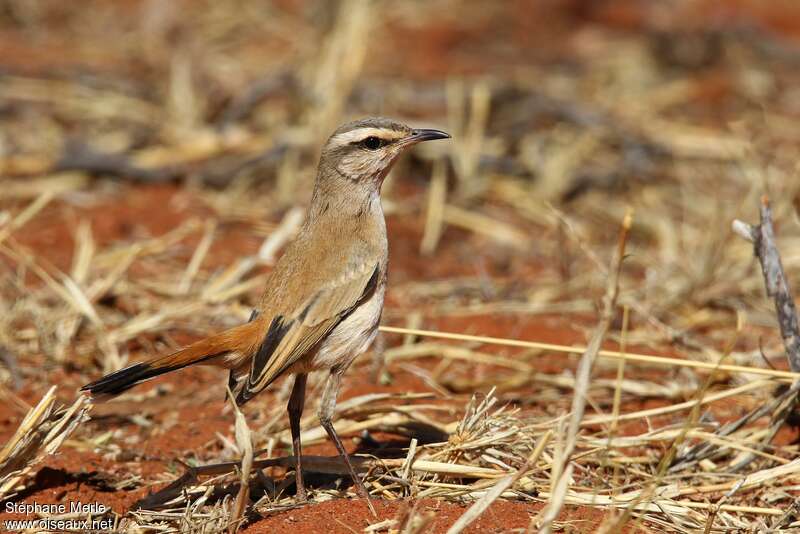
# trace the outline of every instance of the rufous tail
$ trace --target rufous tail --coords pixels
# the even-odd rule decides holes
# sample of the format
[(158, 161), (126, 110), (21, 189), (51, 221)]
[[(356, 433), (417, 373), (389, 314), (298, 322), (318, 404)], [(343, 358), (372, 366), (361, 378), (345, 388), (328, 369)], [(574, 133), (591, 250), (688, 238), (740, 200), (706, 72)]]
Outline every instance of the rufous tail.
[(192, 365), (204, 363), (220, 365), (226, 367), (231, 366), (223, 356), (233, 352), (243, 355), (250, 354), (258, 344), (260, 325), (257, 320), (222, 332), (199, 341), (171, 354), (156, 358), (150, 361), (135, 364), (111, 373), (82, 387), (80, 391), (88, 391), (93, 395), (117, 395), (140, 383), (160, 375)]

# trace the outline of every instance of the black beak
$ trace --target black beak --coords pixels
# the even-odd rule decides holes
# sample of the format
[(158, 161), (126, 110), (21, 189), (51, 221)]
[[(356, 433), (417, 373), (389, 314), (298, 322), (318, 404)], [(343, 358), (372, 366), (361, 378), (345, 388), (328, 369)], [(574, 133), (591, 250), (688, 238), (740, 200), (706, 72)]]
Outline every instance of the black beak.
[(443, 131), (434, 129), (413, 129), (410, 135), (406, 138), (408, 143), (413, 144), (425, 141), (452, 138), (449, 134)]

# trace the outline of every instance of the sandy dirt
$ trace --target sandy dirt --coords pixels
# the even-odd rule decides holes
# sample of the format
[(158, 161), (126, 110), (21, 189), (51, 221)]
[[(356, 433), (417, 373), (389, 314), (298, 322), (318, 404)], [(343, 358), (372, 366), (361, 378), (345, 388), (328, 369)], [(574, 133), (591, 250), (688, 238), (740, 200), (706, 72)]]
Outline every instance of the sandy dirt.
[[(215, 457), (220, 445), (218, 435), (233, 438), (232, 414), (224, 402), (224, 372), (200, 367), (158, 378), (135, 390), (139, 397), (116, 404), (95, 406), (92, 421), (80, 431), (95, 435), (110, 430), (119, 452), (102, 454), (69, 441), (41, 467), (28, 488), (14, 502), (51, 503), (73, 500), (103, 503), (121, 515), (150, 492), (159, 490), (181, 473), (180, 462), (204, 463)], [(522, 49), (531, 58), (551, 58), (573, 53), (582, 46), (579, 39), (560, 41), (567, 26), (574, 37), (598, 24), (621, 32), (639, 30), (646, 19), (641, 1), (599, 2), (562, 1), (548, 13), (554, 17), (547, 26), (518, 14), (527, 10), (527, 2), (513, 2), (508, 10), (490, 11), (491, 19), (455, 26), (444, 19), (417, 26), (398, 20), (390, 25), (396, 41), (410, 43), (399, 53), (383, 50), (385, 60), (368, 66), (366, 72), (377, 77), (406, 64), (409, 78), (439, 78), (446, 64), (449, 75), (482, 73), (488, 64), (513, 71)], [(201, 219), (211, 212), (190, 189), (174, 183), (159, 185), (112, 185), (87, 203), (54, 201), (16, 236), (19, 243), (61, 270), (69, 268), (74, 250), (74, 231), (79, 220), (88, 221), (98, 247), (141, 237), (163, 235), (191, 217)], [(480, 238), (459, 229), (447, 228), (433, 262), (417, 254), (424, 221), (392, 214), (387, 220), (391, 252), (387, 314), (399, 316), (413, 308), (428, 312), (436, 303), (417, 302), (399, 289), (412, 282), (482, 275), (500, 281), (516, 280), (533, 287), (541, 266), (503, 251), (476, 259), (474, 252), (486, 244)], [(424, 324), (431, 329), (566, 344), (584, 344), (596, 318), (586, 313), (537, 315), (481, 314), (464, 317), (429, 317)], [(398, 517), (408, 502), (376, 500), (379, 519), (371, 517), (365, 504), (351, 494), (352, 499), (336, 499), (252, 519), (242, 532), (267, 533), (359, 532), (377, 521)], [(80, 369), (50, 362), (23, 376), (23, 387), (13, 393), (20, 401), (0, 404), (0, 443), (10, 437), (25, 415), (24, 403), (34, 405), (51, 384), (59, 384), (59, 394), (67, 402), (87, 378)], [(786, 15), (787, 10), (800, 14), (794, 2), (765, 3), (745, 0), (726, 3), (725, 10), (711, 7), (686, 8), (688, 13), (700, 17), (755, 17), (763, 26), (800, 40), (800, 19)], [(372, 392), (432, 393), (432, 388), (420, 377), (401, 367), (392, 368), (392, 381), (384, 386), (373, 382), (370, 375), (370, 355), (364, 355), (348, 373), (340, 400)], [(23, 69), (48, 67), (65, 44), (52, 35), (34, 47), (19, 41), (10, 33), (0, 37), (2, 65)], [(497, 501), (467, 532), (507, 532), (526, 528), (543, 504), (519, 501)], [(223, 267), (258, 248), (263, 238), (234, 223), (221, 227), (202, 269)], [(561, 414), (570, 396), (559, 406), (537, 402), (537, 391), (529, 389), (502, 391), (502, 398), (528, 415), (540, 416)], [(178, 346), (198, 338), (201, 333), (176, 330), (167, 336), (143, 335), (127, 347), (133, 360), (149, 358), (155, 343)], [(607, 515), (594, 509), (566, 507), (559, 517), (569, 532), (595, 532)], [(418, 508), (435, 516), (428, 532), (443, 532), (465, 511), (466, 505), (423, 499)], [(719, 100), (726, 93), (728, 81), (711, 72), (704, 91), (694, 96), (698, 106)], [(423, 203), (426, 187), (423, 181), (412, 181), (394, 188), (393, 202)], [(543, 374), (575, 369), (575, 356), (543, 354), (536, 360)], [(265, 392), (244, 408), (252, 427), (258, 427), (260, 410), (274, 402), (274, 391)], [(732, 420), (752, 407), (728, 401), (710, 406), (720, 421)], [(480, 379), (509, 371), (483, 364), (455, 370), (459, 378)], [(196, 231), (177, 246), (175, 259), (188, 262), (200, 236)], [(83, 64), (124, 71), (117, 60), (77, 54)], [(622, 412), (666, 405), (667, 401), (645, 398), (623, 404)], [(665, 377), (660, 369), (631, 369), (627, 377), (645, 380)], [(378, 444), (408, 445), (408, 438), (377, 433), (371, 437)], [(800, 437), (795, 428), (785, 428), (777, 435), (776, 444), (795, 443)], [(622, 435), (641, 432), (648, 423), (639, 421), (621, 425)], [(493, 45), (490, 37), (503, 28), (509, 28), (506, 46)], [(305, 448), (310, 454), (334, 454), (332, 445), (325, 443)], [(364, 452), (358, 435), (344, 437), (348, 450)], [(675, 355), (671, 347), (633, 347), (654, 354)], [(518, 351), (486, 346), (485, 351), (513, 357)], [(681, 414), (653, 419), (650, 424), (680, 422)], [(613, 366), (599, 368), (596, 377), (614, 378)], [(465, 404), (471, 393), (454, 391), (453, 398)], [(425, 369), (434, 369), (436, 362), (423, 359), (414, 363)], [(542, 249), (530, 254), (545, 262), (549, 251)], [(133, 265), (133, 272), (146, 275), (147, 265)], [(387, 346), (397, 345), (400, 336), (386, 336)], [(251, 305), (259, 297), (254, 290), (244, 300)], [(147, 427), (132, 422), (132, 416), (145, 418)], [(76, 353), (82, 366), (95, 363)], [(2, 512), (0, 520), (21, 516)], [(538, 231), (531, 223), (524, 223), (528, 232)]]
[[(114, 430), (120, 453), (103, 455), (66, 444), (58, 454), (46, 461), (30, 488), (16, 500), (20, 502), (54, 503), (72, 500), (103, 503), (121, 514), (142, 497), (166, 485), (152, 480), (169, 472), (180, 473), (179, 463), (192, 459), (201, 464), (213, 457), (218, 445), (217, 433), (232, 437), (232, 416), (224, 403), (225, 372), (209, 368), (192, 368), (153, 380), (134, 391), (148, 398), (95, 406), (89, 431)], [(121, 210), (114, 195), (104, 203), (83, 211), (54, 204), (19, 240), (62, 268), (69, 265), (73, 248), (69, 220), (89, 219), (99, 244), (125, 238), (132, 232), (159, 235), (190, 216), (204, 213), (181, 191), (164, 185), (122, 190), (126, 202)], [(586, 341), (582, 330), (592, 322), (588, 317), (521, 317), (493, 315), (435, 320), (430, 326), (444, 330), (533, 339), (566, 344)], [(375, 522), (362, 502), (355, 498), (311, 505), (255, 521), (245, 532), (317, 532), (321, 520), (335, 532), (349, 532)], [(365, 354), (347, 374), (340, 400), (375, 392), (432, 392), (422, 379), (406, 371), (393, 370), (393, 381), (387, 385), (375, 384), (370, 375), (370, 356)], [(542, 505), (500, 501), (472, 528), (471, 532), (500, 532), (525, 527)], [(83, 375), (55, 367), (27, 380), (18, 397), (33, 405), (43, 393), (47, 384), (58, 383), (65, 398), (82, 385)], [(218, 240), (219, 254), (208, 261), (224, 263), (238, 254), (252, 253), (258, 242), (233, 228), (225, 233), (226, 238)], [(470, 270), (460, 261), (447, 261), (457, 255), (458, 241), (446, 239), (435, 269), (437, 278), (462, 275)], [(424, 280), (429, 274), (414, 256), (392, 253), (392, 278)], [(431, 531), (442, 532), (465, 510), (465, 506), (428, 500), (422, 502), (423, 509), (437, 512)], [(602, 519), (602, 513), (568, 508), (561, 517), (573, 523), (576, 532), (591, 532)], [(389, 217), (390, 245), (414, 242), (420, 231), (419, 225)], [(15, 430), (25, 413), (7, 402), (0, 409), (0, 436), (7, 437)], [(544, 356), (541, 361), (543, 373), (569, 368), (571, 357)], [(259, 407), (269, 405), (272, 395), (269, 390), (244, 407), (247, 414), (257, 422)], [(378, 501), (380, 520), (395, 517), (404, 503)], [(541, 409), (529, 390), (507, 394), (536, 412)], [(326, 443), (304, 448), (305, 453), (334, 455), (334, 447)], [(372, 439), (407, 446), (408, 438), (376, 434)], [(144, 416), (153, 425), (144, 428), (129, 421), (130, 416)], [(115, 490), (114, 484), (132, 478), (141, 480), (132, 484), (135, 488)], [(492, 367), (480, 366), (474, 369), (476, 378), (493, 372)], [(132, 359), (148, 357), (139, 345), (133, 347)], [(173, 337), (186, 343), (194, 336), (177, 332)], [(351, 452), (359, 447), (351, 435), (345, 441)], [(134, 436), (135, 445), (125, 447), (126, 438)], [(20, 517), (13, 514), (0, 514), (0, 519)], [(396, 341), (389, 335), (388, 346)]]

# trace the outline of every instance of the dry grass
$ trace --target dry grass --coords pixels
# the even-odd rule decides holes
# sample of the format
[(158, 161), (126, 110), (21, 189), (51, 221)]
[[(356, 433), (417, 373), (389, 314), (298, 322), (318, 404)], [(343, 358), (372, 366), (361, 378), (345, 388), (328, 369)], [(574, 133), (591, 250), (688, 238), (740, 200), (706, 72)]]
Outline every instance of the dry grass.
[[(784, 350), (751, 248), (729, 231), (733, 219), (755, 220), (760, 194), (770, 192), (778, 243), (790, 287), (800, 287), (800, 235), (795, 212), (800, 186), (795, 174), (799, 137), (783, 115), (791, 113), (788, 92), (797, 74), (778, 58), (764, 59), (745, 37), (725, 41), (738, 63), (721, 65), (739, 77), (716, 120), (706, 118), (696, 100), (705, 83), (688, 71), (665, 69), (645, 34), (601, 41), (607, 53), (574, 59), (582, 68), (499, 72), (481, 78), (389, 83), (372, 73), (370, 37), (416, 15), (408, 6), (377, 16), (372, 2), (348, 1), (334, 9), (322, 2), (311, 20), (244, 2), (238, 11), (219, 7), (189, 12), (185, 21), (156, 1), (144, 9), (142, 27), (115, 40), (114, 47), (141, 55), (144, 73), (140, 79), (109, 73), (106, 80), (12, 72), (1, 80), (0, 101), (29, 112), (4, 115), (1, 149), (0, 270), (0, 393), (17, 411), (31, 411), (0, 453), (0, 498), (30, 488), (32, 471), (60, 447), (113, 452), (118, 436), (85, 422), (88, 406), (83, 396), (59, 410), (52, 389), (33, 409), (17, 394), (14, 383), (33, 380), (44, 363), (88, 377), (125, 366), (131, 355), (169, 350), (175, 330), (197, 334), (245, 322), (269, 267), (300, 224), (320, 141), (331, 126), (350, 116), (376, 112), (425, 115), (413, 121), (451, 128), (455, 142), (411, 155), (394, 173), (431, 178), (426, 194), (407, 196), (391, 180), (385, 187), (385, 212), (401, 221), (419, 221), (413, 249), (425, 255), (433, 273), (448, 261), (458, 276), (390, 282), (391, 302), (384, 319), (387, 348), (375, 364), (383, 381), (401, 373), (420, 377), (429, 393), (359, 395), (340, 404), (335, 425), (340, 435), (394, 434), (409, 442), (393, 455), (357, 457), (371, 494), (385, 500), (434, 498), (471, 504), (450, 532), (466, 529), (498, 498), (532, 503), (530, 530), (560, 528), (563, 505), (605, 509), (605, 532), (633, 525), (663, 532), (790, 531), (799, 527), (800, 453), (796, 444), (770, 444), (796, 394), (798, 373), (786, 370)], [(119, 530), (226, 532), (248, 518), (293, 509), (291, 460), (280, 453), (290, 442), (284, 406), (288, 391), (278, 390), (252, 434), (237, 411), (234, 430), (205, 448), (208, 464), (146, 481), (169, 484), (121, 519)], [(77, 220), (70, 263), (59, 266), (25, 231), (61, 208), (77, 213), (123, 201), (139, 184), (168, 180), (206, 211), (154, 236), (132, 234), (101, 243), (87, 219)], [(441, 331), (430, 325), (471, 316), (518, 321), (541, 317), (573, 331), (598, 328), (587, 348), (571, 339), (556, 344), (507, 328), (503, 334)], [(334, 457), (305, 458), (315, 502), (348, 496), (345, 470)], [(214, 248), (233, 226), (262, 244), (222, 266), (214, 262)], [(368, 526), (367, 532), (424, 532), (433, 519), (412, 505), (397, 517)], [(247, 51), (245, 40), (260, 31), (269, 42), (304, 36), (282, 62)], [(304, 445), (323, 443), (327, 437), (309, 406), (302, 424)], [(614, 231), (631, 206), (637, 214), (627, 231), (625, 262)], [(191, 27), (195, 42), (170, 42), (170, 26)], [(597, 303), (608, 286), (615, 289), (596, 320)], [(765, 94), (759, 76), (771, 76), (773, 94)], [(469, 269), (458, 268), (463, 256), (476, 259)], [(224, 35), (238, 55), (220, 46)], [(76, 132), (84, 147), (69, 145)], [(579, 367), (573, 355), (589, 355)]]
[(55, 394), (56, 386), (52, 386), (36, 406), (30, 410), (15, 433), (0, 451), (0, 499), (12, 499), (18, 490), (26, 487), (26, 482), (32, 471), (46, 456), (54, 454), (62, 444), (79, 425), (87, 420), (90, 407), (89, 399), (85, 396), (79, 396), (70, 407), (57, 406)]

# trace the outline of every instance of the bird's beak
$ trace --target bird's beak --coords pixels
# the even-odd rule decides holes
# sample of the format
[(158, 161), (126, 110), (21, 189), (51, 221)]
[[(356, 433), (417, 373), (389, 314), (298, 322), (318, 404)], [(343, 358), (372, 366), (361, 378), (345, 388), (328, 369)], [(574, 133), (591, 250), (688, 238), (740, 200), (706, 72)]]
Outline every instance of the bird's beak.
[(452, 138), (449, 134), (443, 131), (434, 129), (413, 129), (409, 135), (401, 141), (403, 145), (412, 145), (420, 142), (441, 139)]

